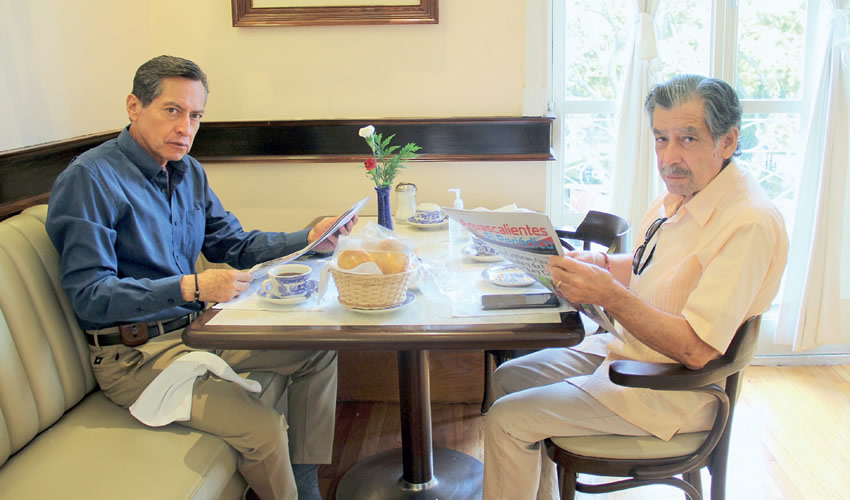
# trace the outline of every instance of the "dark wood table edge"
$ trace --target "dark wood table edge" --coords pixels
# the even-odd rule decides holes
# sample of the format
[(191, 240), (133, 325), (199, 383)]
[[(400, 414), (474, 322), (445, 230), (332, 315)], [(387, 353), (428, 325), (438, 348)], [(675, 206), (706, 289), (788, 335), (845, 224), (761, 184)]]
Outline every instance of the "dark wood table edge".
[[(185, 329), (182, 337), (185, 344), (191, 347), (213, 349), (307, 349), (330, 350), (394, 350), (498, 349), (539, 348), (576, 345), (583, 337), (583, 326), (578, 312), (561, 312), (559, 323), (497, 323), (475, 324), (389, 325), (211, 325), (207, 324), (221, 311), (217, 309), (209, 309)], [(475, 333), (487, 334), (487, 340), (476, 338)], [(250, 335), (244, 332), (250, 328)]]

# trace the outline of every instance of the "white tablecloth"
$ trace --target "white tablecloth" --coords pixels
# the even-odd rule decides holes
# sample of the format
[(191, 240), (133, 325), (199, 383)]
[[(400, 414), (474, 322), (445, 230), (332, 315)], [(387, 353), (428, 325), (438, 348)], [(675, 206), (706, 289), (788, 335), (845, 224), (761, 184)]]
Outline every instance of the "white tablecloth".
[[(527, 287), (506, 287), (495, 285), (481, 278), (481, 274), (488, 266), (506, 264), (506, 261), (485, 263), (475, 261), (464, 255), (463, 250), (472, 241), (448, 242), (448, 229), (419, 229), (396, 221), (395, 232), (399, 237), (413, 242), (425, 273), (414, 293), (416, 300), (392, 312), (368, 313), (350, 311), (339, 304), (333, 279), (328, 279), (325, 290), (301, 303), (293, 305), (277, 305), (260, 298), (256, 293), (264, 280), (258, 279), (253, 282), (249, 290), (227, 303), (218, 304), (214, 307), (222, 310), (207, 324), (212, 325), (280, 325), (401, 324), (461, 324), (517, 322), (526, 323), (550, 323), (559, 321), (558, 312), (573, 310), (565, 304), (557, 309), (535, 309), (496, 311), (481, 310), (480, 300), (481, 294), (547, 292), (546, 288), (537, 283)], [(326, 258), (302, 261), (314, 268), (312, 279), (319, 280), (324, 266), (330, 261)], [(355, 230), (367, 223), (371, 218), (363, 217)]]

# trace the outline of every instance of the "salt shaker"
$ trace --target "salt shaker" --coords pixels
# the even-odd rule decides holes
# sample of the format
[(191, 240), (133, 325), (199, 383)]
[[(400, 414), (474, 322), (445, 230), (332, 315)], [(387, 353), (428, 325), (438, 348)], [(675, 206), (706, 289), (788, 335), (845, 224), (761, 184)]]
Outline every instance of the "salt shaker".
[(416, 193), (416, 188), (415, 184), (409, 183), (398, 183), (395, 189), (397, 197), (397, 206), (395, 214), (395, 219), (406, 221), (415, 214), (416, 208), (416, 201), (415, 197)]

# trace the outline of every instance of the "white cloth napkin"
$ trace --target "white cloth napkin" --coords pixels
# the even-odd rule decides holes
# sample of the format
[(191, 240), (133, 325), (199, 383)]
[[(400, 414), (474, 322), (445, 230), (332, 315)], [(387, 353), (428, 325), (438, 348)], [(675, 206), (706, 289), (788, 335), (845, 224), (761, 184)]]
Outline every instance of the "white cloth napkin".
[(259, 382), (242, 378), (220, 357), (209, 352), (197, 351), (182, 355), (160, 373), (147, 387), (129, 409), (132, 415), (141, 422), (152, 427), (164, 426), (175, 421), (186, 421), (190, 419), (194, 380), (210, 371), (221, 378), (236, 383), (248, 391), (256, 393), (262, 390)]

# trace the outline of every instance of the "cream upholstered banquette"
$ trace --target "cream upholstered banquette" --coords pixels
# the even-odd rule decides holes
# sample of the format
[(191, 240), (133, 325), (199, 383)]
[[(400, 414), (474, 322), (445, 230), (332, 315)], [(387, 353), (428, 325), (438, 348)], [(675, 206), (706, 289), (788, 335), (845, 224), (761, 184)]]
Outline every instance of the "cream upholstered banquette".
[[(113, 404), (98, 390), (88, 360), (88, 346), (59, 282), (59, 258), (44, 229), (47, 205), (38, 205), (0, 223), (0, 497), (12, 499), (183, 499), (240, 498), (246, 484), (236, 469), (237, 453), (218, 437), (173, 424), (159, 428), (148, 428), (134, 419), (127, 410)], [(259, 397), (273, 405), (283, 391), (283, 379), (268, 373), (253, 373), (248, 376), (264, 385)]]

